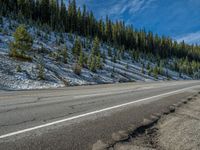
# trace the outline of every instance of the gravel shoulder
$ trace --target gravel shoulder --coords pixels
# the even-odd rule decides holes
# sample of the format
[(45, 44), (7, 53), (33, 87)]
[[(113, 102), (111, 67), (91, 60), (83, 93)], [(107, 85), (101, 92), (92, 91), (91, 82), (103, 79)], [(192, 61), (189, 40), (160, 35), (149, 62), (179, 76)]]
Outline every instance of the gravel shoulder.
[(155, 149), (164, 150), (195, 150), (200, 149), (200, 97), (199, 95), (195, 95), (190, 99), (189, 97), (187, 101), (182, 101), (184, 102), (180, 105), (181, 106), (176, 108), (175, 112), (171, 113), (167, 115), (163, 115), (159, 121), (150, 127), (146, 129), (145, 128), (142, 132), (138, 131), (136, 135), (132, 136), (131, 137), (128, 141), (126, 141), (116, 144), (113, 149), (118, 150), (150, 150), (152, 149), (157, 150)]
[(184, 150), (193, 149), (200, 149), (200, 102), (200, 98), (199, 98), (195, 101), (189, 102), (189, 104), (179, 108), (176, 113), (167, 116), (161, 120), (157, 126), (159, 130), (158, 141), (161, 147), (165, 149), (180, 149)]

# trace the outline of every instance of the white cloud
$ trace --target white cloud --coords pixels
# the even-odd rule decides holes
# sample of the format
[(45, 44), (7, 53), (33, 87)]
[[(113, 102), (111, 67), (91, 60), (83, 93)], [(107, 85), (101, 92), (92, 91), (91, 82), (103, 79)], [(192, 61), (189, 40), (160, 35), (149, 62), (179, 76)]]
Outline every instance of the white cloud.
[(107, 0), (109, 1), (101, 0), (77, 0), (77, 4), (80, 6), (82, 6), (84, 3), (87, 4), (88, 7), (92, 6), (94, 11), (94, 7), (96, 11), (95, 14), (97, 14), (98, 17), (103, 17), (107, 15), (111, 16), (115, 19), (120, 18), (125, 14), (123, 13), (129, 13), (127, 14), (132, 15), (135, 13), (140, 12), (145, 9), (149, 7), (152, 2), (156, 0)]
[(120, 14), (120, 15), (126, 12), (126, 11), (131, 14), (141, 11), (150, 6), (150, 4), (154, 1), (156, 0), (121, 0), (115, 4), (110, 12), (110, 14)]
[(194, 43), (200, 44), (200, 31), (198, 31), (198, 32), (186, 34), (175, 38), (178, 40), (176, 41), (180, 42), (184, 40), (185, 42), (191, 44), (196, 44)]

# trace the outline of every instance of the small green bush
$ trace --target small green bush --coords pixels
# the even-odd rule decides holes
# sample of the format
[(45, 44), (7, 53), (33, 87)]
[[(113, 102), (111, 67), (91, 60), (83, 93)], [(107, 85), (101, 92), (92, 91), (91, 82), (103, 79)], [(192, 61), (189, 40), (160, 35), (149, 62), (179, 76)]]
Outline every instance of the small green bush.
[(45, 80), (45, 73), (44, 64), (40, 63), (39, 65), (38, 63), (38, 78), (41, 80)]
[(22, 72), (22, 69), (20, 65), (17, 65), (16, 70), (18, 72)]

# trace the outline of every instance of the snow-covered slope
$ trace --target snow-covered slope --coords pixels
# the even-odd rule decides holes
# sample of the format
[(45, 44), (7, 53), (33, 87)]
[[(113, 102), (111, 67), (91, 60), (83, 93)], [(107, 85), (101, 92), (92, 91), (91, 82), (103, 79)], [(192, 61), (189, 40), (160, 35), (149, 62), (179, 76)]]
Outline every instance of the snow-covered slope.
[[(118, 60), (114, 63), (107, 55), (108, 46), (104, 44), (101, 44), (101, 52), (104, 52), (106, 55), (105, 63), (103, 65), (103, 69), (96, 72), (95, 73), (90, 71), (86, 68), (83, 68), (80, 75), (76, 75), (73, 71), (73, 66), (75, 62), (72, 58), (71, 50), (74, 42), (75, 37), (73, 34), (72, 36), (66, 33), (62, 33), (62, 36), (69, 49), (69, 60), (67, 64), (62, 63), (61, 61), (57, 61), (49, 55), (49, 54), (58, 50), (60, 46), (64, 46), (64, 44), (58, 46), (57, 40), (61, 38), (61, 34), (53, 32), (46, 33), (33, 27), (29, 27), (28, 30), (34, 38), (33, 50), (28, 53), (33, 58), (33, 62), (26, 62), (14, 59), (9, 57), (9, 44), (13, 39), (12, 35), (18, 25), (18, 23), (14, 21), (9, 21), (4, 18), (4, 22), (2, 27), (0, 27), (0, 89), (32, 89), (41, 88), (60, 87), (72, 85), (98, 84), (109, 83), (123, 82), (140, 81), (147, 81), (166, 80), (167, 77), (160, 75), (156, 78), (148, 75), (148, 71), (142, 67), (142, 64), (146, 64), (150, 62), (141, 58), (138, 62), (132, 60), (132, 59), (127, 53), (125, 58)], [(45, 69), (45, 80), (38, 80), (38, 67), (37, 67), (39, 59), (42, 59)], [(168, 69), (163, 70), (167, 70), (172, 79), (180, 79), (179, 74)], [(84, 53), (89, 54), (92, 49), (84, 49)], [(46, 50), (42, 52), (37, 52), (42, 48)], [(20, 66), (21, 70), (20, 73), (16, 68)], [(183, 77), (189, 80), (189, 77), (185, 76)], [(82, 41), (86, 38), (80, 37)], [(153, 66), (153, 62), (149, 63)]]

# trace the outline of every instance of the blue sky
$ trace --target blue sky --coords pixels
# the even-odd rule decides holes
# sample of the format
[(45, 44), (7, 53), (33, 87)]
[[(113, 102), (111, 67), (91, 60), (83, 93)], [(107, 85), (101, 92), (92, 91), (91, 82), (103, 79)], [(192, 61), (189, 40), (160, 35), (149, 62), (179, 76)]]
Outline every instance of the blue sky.
[(125, 21), (128, 24), (132, 24), (136, 28), (141, 28), (145, 27), (147, 29), (159, 34), (159, 35), (163, 35), (170, 36), (178, 40), (184, 40), (189, 43), (196, 43), (196, 42), (200, 43), (200, 4), (200, 0), (77, 0), (77, 5), (81, 6), (85, 3), (88, 9), (93, 11), (96, 17), (100, 18), (101, 17), (105, 17), (107, 13), (108, 16), (114, 20), (120, 19)]

